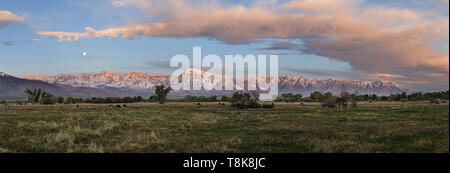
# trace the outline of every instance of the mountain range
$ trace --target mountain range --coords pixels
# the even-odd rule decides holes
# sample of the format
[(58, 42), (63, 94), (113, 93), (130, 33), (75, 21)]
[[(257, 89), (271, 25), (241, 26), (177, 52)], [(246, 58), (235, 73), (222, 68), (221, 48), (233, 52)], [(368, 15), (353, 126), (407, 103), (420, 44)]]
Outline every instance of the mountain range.
[[(140, 95), (146, 97), (154, 93), (154, 86), (159, 85), (170, 86), (170, 75), (166, 74), (150, 74), (142, 72), (134, 72), (126, 74), (120, 74), (112, 72), (103, 71), (103, 72), (95, 74), (84, 73), (79, 75), (71, 75), (65, 74), (53, 76), (28, 76), (21, 78), (8, 75), (4, 73), (0, 73), (0, 99), (22, 99), (27, 97), (24, 92), (25, 88), (41, 88), (55, 95), (79, 97), (103, 97), (112, 96), (119, 97)], [(278, 78), (279, 93), (299, 93), (306, 96), (315, 91), (326, 92), (330, 92), (334, 94), (338, 94), (344, 90), (352, 93), (365, 94), (387, 95), (395, 93), (410, 92), (405, 87), (390, 81), (367, 81), (324, 79), (309, 79), (305, 77), (291, 76), (283, 76)], [(182, 97), (187, 94), (194, 95), (229, 95), (234, 91), (186, 91), (172, 92), (168, 97)], [(209, 76), (214, 75), (215, 79), (227, 77), (209, 73), (201, 70), (190, 69), (181, 74), (184, 75), (191, 75), (195, 73)], [(213, 81), (212, 85), (217, 85), (218, 80)]]
[(58, 85), (50, 84), (46, 82), (37, 80), (32, 80), (24, 79), (16, 77), (0, 72), (0, 99), (13, 100), (25, 99), (28, 96), (23, 92), (28, 88), (41, 88), (46, 91), (51, 93), (54, 95), (62, 96), (85, 97), (99, 96), (101, 97), (112, 96), (112, 94), (103, 91), (98, 89), (85, 87), (74, 87), (66, 85)]

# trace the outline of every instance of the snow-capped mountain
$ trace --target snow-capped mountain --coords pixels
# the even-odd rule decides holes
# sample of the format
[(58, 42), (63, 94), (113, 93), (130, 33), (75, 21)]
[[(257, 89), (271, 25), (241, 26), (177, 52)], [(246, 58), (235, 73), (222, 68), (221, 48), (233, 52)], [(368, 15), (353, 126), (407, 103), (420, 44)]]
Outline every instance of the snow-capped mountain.
[(112, 88), (117, 88), (140, 89), (147, 89), (152, 88), (156, 85), (168, 85), (170, 75), (161, 75), (149, 74), (142, 72), (134, 72), (127, 74), (120, 74), (112, 72), (103, 71), (103, 72), (96, 74), (89, 74), (85, 73), (80, 75), (69, 75), (65, 74), (56, 76), (47, 77), (33, 76), (28, 76), (24, 79), (35, 80), (39, 80), (44, 81), (48, 83), (55, 84), (67, 85), (77, 87), (105, 88), (109, 87)]
[[(170, 86), (170, 75), (166, 74), (150, 74), (142, 72), (134, 72), (127, 74), (121, 74), (103, 71), (103, 72), (96, 74), (66, 75), (65, 74), (56, 76), (45, 77), (37, 76), (28, 76), (24, 79), (43, 81), (52, 84), (66, 85), (76, 87), (107, 88), (113, 88), (135, 90), (150, 90), (157, 85), (161, 85)], [(278, 77), (278, 84), (280, 93), (285, 93), (289, 92), (294, 93), (299, 93), (307, 95), (315, 91), (326, 92), (331, 92), (334, 94), (338, 94), (343, 91), (361, 94), (370, 94), (387, 95), (395, 93), (408, 92), (408, 90), (400, 85), (389, 81), (373, 81), (375, 82), (366, 81), (362, 82), (354, 80), (317, 79), (312, 80), (304, 77), (289, 76)], [(182, 80), (182, 76), (190, 74), (191, 80), (195, 74), (203, 76), (207, 79), (212, 82), (210, 87), (220, 85), (219, 80), (213, 80), (223, 78), (224, 79), (228, 77), (210, 73), (196, 69), (190, 69), (181, 74), (178, 80)]]
[(304, 77), (288, 76), (279, 77), (279, 90), (283, 92), (288, 92), (297, 93), (308, 94), (315, 91), (326, 92), (330, 92), (334, 94), (338, 94), (343, 91), (346, 91), (351, 93), (366, 94), (388, 95), (396, 93), (408, 92), (408, 89), (400, 85), (390, 81), (373, 81), (375, 82), (366, 81), (362, 82), (354, 80), (346, 80), (324, 79), (319, 79), (311, 80)]

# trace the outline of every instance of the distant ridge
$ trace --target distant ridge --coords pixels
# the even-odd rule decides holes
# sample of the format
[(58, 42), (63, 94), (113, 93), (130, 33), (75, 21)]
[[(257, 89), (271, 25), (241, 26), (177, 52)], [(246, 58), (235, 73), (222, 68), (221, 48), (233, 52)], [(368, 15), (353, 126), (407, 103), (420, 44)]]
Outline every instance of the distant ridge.
[[(26, 79), (43, 81), (50, 84), (65, 85), (75, 87), (87, 87), (99, 89), (119, 89), (131, 91), (146, 91), (150, 90), (157, 85), (170, 85), (170, 75), (166, 74), (150, 74), (142, 72), (134, 72), (126, 74), (120, 74), (112, 72), (103, 71), (103, 72), (95, 74), (65, 75), (66, 74), (48, 77), (32, 76), (28, 76), (24, 78)], [(364, 82), (353, 80), (320, 79), (312, 80), (304, 77), (292, 76), (283, 76), (278, 78), (279, 82), (279, 89), (280, 93), (285, 93), (289, 92), (296, 93), (300, 93), (304, 95), (308, 95), (315, 91), (326, 92), (330, 92), (334, 94), (338, 94), (343, 91), (344, 91), (361, 94), (368, 94), (387, 95), (404, 92), (409, 92), (409, 90), (402, 86), (393, 82), (387, 81), (364, 81)], [(191, 74), (187, 72), (200, 73), (203, 75), (211, 75), (204, 71), (194, 69), (190, 69), (182, 74)], [(197, 92), (188, 92), (192, 94), (201, 94)], [(219, 79), (221, 75), (214, 75)], [(204, 93), (206, 91), (198, 91)]]

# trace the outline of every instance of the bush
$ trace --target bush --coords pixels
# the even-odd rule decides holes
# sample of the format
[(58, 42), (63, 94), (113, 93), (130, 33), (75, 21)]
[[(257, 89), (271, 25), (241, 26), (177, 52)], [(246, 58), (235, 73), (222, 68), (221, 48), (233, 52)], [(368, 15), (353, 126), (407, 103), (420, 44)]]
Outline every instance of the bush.
[(332, 108), (335, 107), (336, 107), (336, 98), (334, 97), (329, 97), (325, 99), (324, 98), (322, 105), (323, 108), (328, 107)]
[(51, 104), (56, 104), (58, 100), (57, 97), (53, 96), (49, 97), (44, 97), (40, 99), (39, 103), (42, 104), (48, 105)]

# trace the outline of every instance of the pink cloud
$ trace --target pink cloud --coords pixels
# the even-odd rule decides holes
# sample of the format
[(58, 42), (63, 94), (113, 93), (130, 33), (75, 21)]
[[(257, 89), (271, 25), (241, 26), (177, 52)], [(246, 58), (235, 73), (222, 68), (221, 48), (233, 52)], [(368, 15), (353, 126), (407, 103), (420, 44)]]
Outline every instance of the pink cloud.
[(449, 27), (449, 21), (448, 16), (428, 16), (434, 13), (422, 13), (410, 10), (389, 8), (379, 6), (365, 7), (360, 7), (360, 0), (343, 1), (339, 0), (313, 0), (293, 1), (269, 8), (257, 5), (253, 7), (233, 6), (225, 8), (216, 3), (207, 3), (194, 7), (180, 0), (158, 1), (128, 0), (114, 1), (115, 7), (132, 6), (148, 12), (149, 17), (164, 15), (163, 19), (157, 22), (131, 25), (121, 27), (98, 30), (88, 27), (82, 33), (60, 32), (38, 32), (37, 34), (52, 38), (56, 38), (60, 41), (73, 41), (83, 38), (97, 38), (106, 37), (112, 39), (120, 36), (127, 39), (138, 39), (144, 36), (149, 37), (165, 37), (182, 38), (205, 37), (214, 38), (230, 44), (247, 44), (266, 38), (296, 39), (313, 38), (322, 38), (306, 41), (304, 46), (316, 54), (343, 61), (348, 62), (356, 69), (370, 73), (379, 73), (394, 74), (408, 77), (419, 76), (422, 80), (431, 82), (435, 79), (423, 74), (436, 73), (448, 76), (444, 80), (448, 81), (449, 65), (449, 53), (437, 51), (434, 47), (435, 39), (448, 39)]
[(21, 21), (25, 20), (24, 19), (24, 18), (18, 16), (8, 11), (0, 11), (0, 28), (2, 28), (14, 23)]

